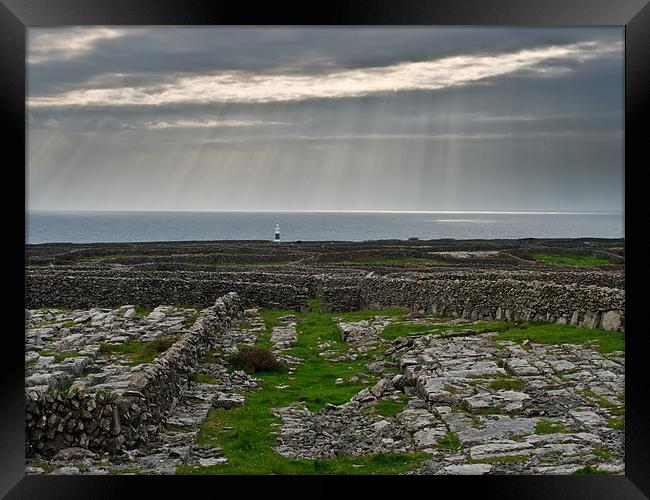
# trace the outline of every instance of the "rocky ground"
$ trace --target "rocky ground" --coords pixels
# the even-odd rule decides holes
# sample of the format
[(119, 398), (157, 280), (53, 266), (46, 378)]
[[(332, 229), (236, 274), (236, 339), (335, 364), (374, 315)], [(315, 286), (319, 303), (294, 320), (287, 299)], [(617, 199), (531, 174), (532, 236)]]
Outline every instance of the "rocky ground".
[(124, 386), (129, 372), (137, 368), (120, 348), (128, 343), (145, 343), (164, 338), (171, 342), (190, 326), (197, 313), (197, 309), (160, 306), (152, 310), (140, 310), (139, 314), (131, 304), (112, 309), (69, 310), (55, 309), (43, 309), (27, 311), (25, 339), (26, 387), (36, 390), (67, 387), (74, 385), (83, 386), (90, 391), (115, 389)]
[[(179, 463), (194, 463), (206, 466), (226, 462), (218, 448), (195, 444), (199, 428), (211, 408), (229, 408), (240, 406), (245, 400), (239, 393), (255, 387), (259, 383), (242, 371), (226, 369), (224, 360), (238, 350), (238, 346), (255, 343), (255, 328), (263, 328), (256, 316), (241, 324), (247, 327), (229, 330), (214, 340), (210, 353), (196, 368), (181, 399), (167, 418), (165, 429), (143, 448), (126, 451), (120, 454), (98, 454), (82, 448), (66, 448), (61, 450), (50, 460), (37, 456), (29, 460), (26, 469), (27, 473), (40, 474), (174, 474)], [(71, 343), (64, 340), (77, 334), (97, 340), (94, 330), (102, 320), (104, 325), (114, 326), (101, 340), (113, 344), (119, 344), (135, 338), (147, 342), (186, 329), (189, 325), (188, 319), (195, 316), (196, 310), (160, 306), (144, 317), (138, 317), (129, 305), (110, 311), (71, 311), (49, 310), (29, 311), (29, 321), (26, 339), (27, 359), (38, 356), (26, 370), (26, 384), (34, 389), (45, 387), (33, 386), (33, 380), (48, 380), (53, 388), (60, 388), (61, 373), (68, 375), (67, 386), (83, 385), (87, 391), (121, 388), (130, 371), (142, 369), (143, 364), (133, 365), (127, 355), (114, 355), (101, 360), (100, 345), (88, 344), (96, 347), (91, 354), (65, 359), (57, 363), (53, 358), (70, 353)], [(68, 359), (86, 359), (86, 372), (71, 374), (63, 371)], [(61, 325), (86, 317), (87, 326), (79, 333), (72, 333), (72, 329)], [(43, 342), (53, 352), (52, 356), (41, 356), (35, 350), (43, 347)], [(42, 322), (47, 322), (49, 331), (43, 340)], [(87, 374), (87, 367), (99, 367), (96, 372)]]
[[(177, 472), (216, 473), (221, 469), (237, 473), (238, 463), (226, 442), (210, 435), (212, 422), (241, 405), (264, 389), (270, 400), (288, 403), (268, 408), (274, 419), (269, 430), (272, 449), (267, 452), (287, 461), (340, 461), (352, 457), (349, 472), (363, 470), (364, 464), (353, 459), (378, 454), (418, 456), (411, 466), (398, 472), (411, 474), (565, 474), (593, 470), (623, 474), (623, 415), (624, 352), (602, 348), (597, 342), (551, 343), (511, 340), (490, 329), (491, 324), (438, 319), (417, 314), (367, 315), (362, 319), (333, 313), (327, 317), (335, 336), (319, 335), (307, 344), (308, 332), (321, 316), (279, 313), (266, 323), (257, 310), (249, 310), (237, 325), (218, 338), (191, 378), (181, 399), (167, 419), (166, 429), (145, 447), (114, 456), (100, 455), (78, 448), (62, 449), (52, 460), (36, 457), (27, 463), (27, 473), (74, 474), (172, 474)], [(26, 386), (60, 386), (67, 383), (85, 383), (89, 387), (120, 383), (120, 374), (137, 368), (125, 353), (106, 355), (101, 346), (139, 340), (146, 342), (174, 335), (185, 328), (197, 310), (160, 307), (141, 317), (131, 305), (115, 309), (82, 311), (29, 310), (26, 338)], [(265, 342), (288, 366), (286, 373), (259, 377), (233, 369), (226, 360), (243, 346)], [(314, 404), (313, 387), (298, 392), (296, 377), (322, 362), (332, 374), (322, 392), (333, 400)], [(238, 420), (233, 418), (218, 432), (237, 433)], [(73, 351), (79, 355), (60, 359)]]
[[(470, 330), (399, 338), (386, 351), (402, 372), (383, 376), (373, 387), (363, 390), (348, 403), (328, 406), (322, 412), (312, 413), (300, 404), (277, 410), (283, 421), (277, 452), (290, 457), (324, 458), (370, 453), (430, 451), (433, 457), (412, 473), (436, 474), (463, 473), (572, 473), (588, 464), (600, 469), (615, 472), (623, 472), (623, 431), (615, 428), (623, 408), (624, 362), (622, 351), (604, 355), (589, 348), (573, 344), (551, 345), (495, 341), (496, 333), (477, 333)], [(378, 335), (388, 318), (375, 318), (371, 321), (338, 324), (344, 338), (364, 350), (379, 340)], [(401, 393), (409, 396), (403, 410), (391, 417), (374, 416), (364, 410), (382, 400), (395, 400)]]

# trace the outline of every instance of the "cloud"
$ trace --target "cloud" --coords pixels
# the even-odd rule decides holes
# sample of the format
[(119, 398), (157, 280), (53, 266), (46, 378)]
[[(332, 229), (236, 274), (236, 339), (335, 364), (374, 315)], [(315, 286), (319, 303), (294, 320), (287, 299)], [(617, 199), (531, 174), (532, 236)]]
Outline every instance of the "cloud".
[(205, 128), (228, 127), (248, 127), (270, 125), (289, 125), (284, 122), (272, 122), (260, 120), (220, 120), (212, 119), (202, 120), (183, 119), (172, 121), (153, 121), (145, 124), (145, 128), (154, 130), (159, 129), (172, 129), (176, 128), (181, 129)]
[[(569, 140), (584, 139), (605, 140), (609, 139), (616, 140), (621, 140), (624, 132), (620, 129), (605, 130), (558, 129), (554, 130), (527, 131), (515, 130), (505, 133), (492, 133), (488, 132), (480, 133), (465, 132), (453, 133), (437, 133), (433, 134), (417, 133), (391, 133), (357, 134), (313, 135), (288, 135), (281, 138), (287, 140), (310, 141), (340, 141), (357, 140), (384, 141), (388, 140), (401, 141), (408, 140), (443, 141), (460, 141), (471, 140), (480, 141), (522, 139), (565, 139)], [(249, 140), (257, 140), (256, 137)]]
[(53, 118), (49, 118), (43, 122), (43, 127), (48, 128), (59, 128), (60, 124), (59, 124), (58, 120), (57, 120)]
[(102, 40), (118, 38), (125, 35), (128, 31), (124, 29), (111, 28), (107, 27), (85, 28), (80, 27), (41, 33), (37, 31), (29, 38), (28, 59), (28, 64), (38, 64), (51, 61), (60, 61), (74, 59), (89, 52), (94, 48), (96, 43)]
[(30, 208), (191, 210), (196, 209), (366, 209), (587, 210), (621, 209), (623, 189), (623, 28), (317, 28), (129, 27), (119, 36), (96, 30), (97, 37), (74, 41), (75, 28), (29, 28), (29, 48), (37, 35), (69, 33), (67, 37), (50, 38), (57, 49), (47, 54), (47, 44), (36, 45), (40, 62), (28, 64), (28, 195)]
[(573, 65), (622, 51), (622, 43), (602, 43), (591, 41), (522, 50), (503, 54), (482, 54), (460, 55), (419, 62), (406, 62), (387, 66), (339, 70), (324, 74), (270, 74), (239, 71), (226, 71), (205, 75), (180, 75), (174, 82), (137, 86), (80, 89), (49, 96), (32, 97), (27, 101), (30, 108), (49, 107), (156, 106), (197, 103), (258, 103), (300, 101), (312, 99), (359, 97), (373, 94), (420, 90), (435, 90), (460, 86), (492, 78), (526, 71), (545, 76), (566, 73)]

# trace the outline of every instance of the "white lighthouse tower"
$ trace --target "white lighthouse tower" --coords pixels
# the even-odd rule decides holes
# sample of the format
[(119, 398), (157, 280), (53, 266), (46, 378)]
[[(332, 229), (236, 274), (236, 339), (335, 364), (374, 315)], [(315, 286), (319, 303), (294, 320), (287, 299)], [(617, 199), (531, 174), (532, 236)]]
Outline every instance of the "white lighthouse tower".
[(280, 231), (279, 224), (276, 224), (275, 227), (275, 234), (274, 241), (275, 243), (279, 243), (280, 241)]

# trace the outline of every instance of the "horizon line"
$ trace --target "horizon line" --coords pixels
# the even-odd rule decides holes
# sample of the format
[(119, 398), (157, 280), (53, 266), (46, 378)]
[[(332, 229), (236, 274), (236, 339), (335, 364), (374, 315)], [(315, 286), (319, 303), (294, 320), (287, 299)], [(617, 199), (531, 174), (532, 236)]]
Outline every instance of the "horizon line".
[(496, 215), (500, 214), (513, 215), (594, 215), (624, 214), (624, 211), (537, 211), (482, 210), (377, 210), (355, 209), (350, 210), (340, 209), (288, 209), (266, 210), (245, 209), (235, 210), (167, 210), (145, 209), (37, 209), (31, 210), (27, 209), (25, 213), (46, 212), (95, 212), (99, 213), (122, 212), (187, 213), (376, 213), (399, 214), (490, 214)]

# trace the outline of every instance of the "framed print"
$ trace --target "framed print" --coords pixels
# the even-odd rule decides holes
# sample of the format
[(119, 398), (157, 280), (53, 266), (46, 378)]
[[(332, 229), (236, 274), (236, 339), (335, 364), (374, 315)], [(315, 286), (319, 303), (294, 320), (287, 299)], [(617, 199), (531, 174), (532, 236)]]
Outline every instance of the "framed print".
[(327, 4), (319, 11), (278, 6), (260, 9), (227, 3), (57, 1), (2, 2), (2, 100), (9, 147), (24, 166), (23, 188), (6, 209), (15, 223), (13, 298), (23, 297), (23, 324), (7, 329), (14, 346), (4, 363), (3, 492), (9, 498), (115, 498), (136, 481), (152, 491), (205, 487), (282, 475), (289, 481), (348, 482), (374, 476), (368, 485), (416, 481), (425, 488), (474, 486), (498, 498), (643, 498), (648, 496), (648, 393), (644, 378), (643, 320), (646, 249), (643, 242), (645, 139), (641, 131), (648, 104), (648, 7), (645, 2), (431, 2)]

